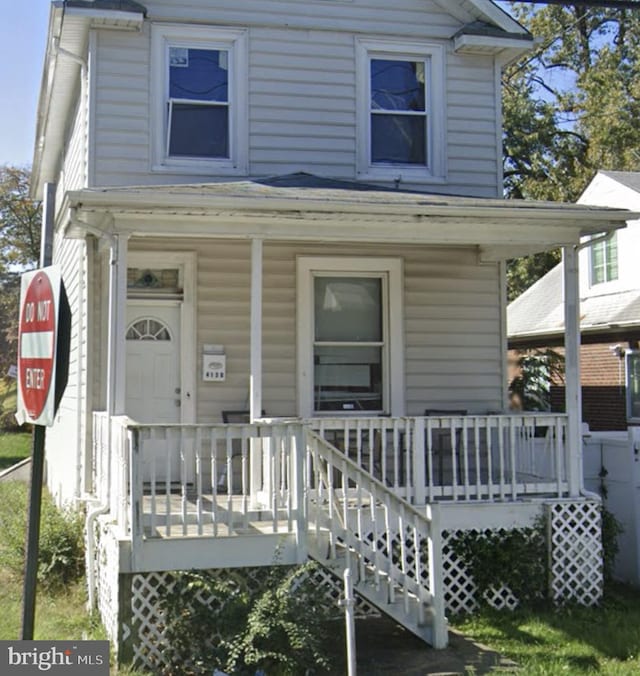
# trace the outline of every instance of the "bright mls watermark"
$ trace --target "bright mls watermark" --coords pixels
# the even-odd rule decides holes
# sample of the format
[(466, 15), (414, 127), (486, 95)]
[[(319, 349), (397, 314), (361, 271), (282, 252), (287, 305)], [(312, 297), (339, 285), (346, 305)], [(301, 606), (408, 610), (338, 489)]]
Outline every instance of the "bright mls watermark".
[(15, 641), (0, 641), (0, 675), (5, 676), (33, 676), (45, 673), (51, 676), (73, 675), (84, 676), (109, 676), (109, 641)]

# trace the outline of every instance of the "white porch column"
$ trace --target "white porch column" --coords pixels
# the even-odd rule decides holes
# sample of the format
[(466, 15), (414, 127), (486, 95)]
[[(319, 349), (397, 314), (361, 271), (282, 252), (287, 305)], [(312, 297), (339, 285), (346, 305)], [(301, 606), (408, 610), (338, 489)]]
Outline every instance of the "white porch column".
[(263, 267), (263, 243), (261, 239), (253, 239), (251, 245), (251, 291), (250, 346), (250, 418), (251, 422), (258, 418), (262, 417), (262, 289)]
[(127, 298), (127, 265), (128, 235), (119, 234), (114, 236), (111, 248), (110, 273), (108, 373), (109, 377), (107, 396), (108, 406), (109, 415), (124, 415), (126, 408), (126, 322)]
[[(251, 239), (251, 289), (250, 338), (250, 419), (251, 423), (262, 416), (262, 296), (263, 260), (263, 243), (261, 239)], [(265, 501), (264, 494), (270, 495), (270, 483), (267, 476), (263, 483), (263, 454), (268, 457), (270, 439), (253, 439), (251, 443), (250, 464), (250, 484), (251, 500), (254, 505)], [(265, 473), (269, 471), (269, 463), (267, 459), (264, 464)]]
[(580, 366), (580, 311), (579, 288), (579, 261), (577, 248), (572, 246), (563, 247), (564, 281), (565, 348), (565, 404), (568, 417), (567, 436), (568, 463), (567, 470), (570, 496), (574, 497), (579, 495), (583, 484), (582, 469), (582, 420)]

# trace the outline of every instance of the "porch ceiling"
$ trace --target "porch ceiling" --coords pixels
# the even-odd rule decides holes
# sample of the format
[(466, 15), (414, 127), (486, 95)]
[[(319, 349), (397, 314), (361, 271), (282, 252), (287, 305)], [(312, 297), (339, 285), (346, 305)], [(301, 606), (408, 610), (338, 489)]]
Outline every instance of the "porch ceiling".
[(386, 242), (478, 246), (484, 260), (499, 260), (559, 246), (578, 243), (581, 236), (624, 227), (627, 221), (640, 215), (621, 209), (559, 203), (461, 197), (389, 190), (379, 187), (296, 174), (262, 181), (91, 189), (69, 192), (64, 199), (62, 226), (70, 237), (83, 237), (88, 231), (125, 232), (139, 236), (215, 237), (316, 241)]

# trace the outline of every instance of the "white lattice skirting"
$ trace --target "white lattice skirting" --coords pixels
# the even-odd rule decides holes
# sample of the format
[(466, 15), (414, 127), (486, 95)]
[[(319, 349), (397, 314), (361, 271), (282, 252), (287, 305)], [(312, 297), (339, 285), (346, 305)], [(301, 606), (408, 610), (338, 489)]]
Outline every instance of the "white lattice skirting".
[[(571, 601), (587, 606), (592, 606), (601, 600), (603, 589), (603, 580), (600, 502), (594, 501), (566, 502), (546, 503), (547, 542), (550, 565), (549, 575), (550, 597), (557, 605)], [(479, 606), (478, 589), (470, 573), (454, 552), (452, 543), (464, 530), (448, 531), (443, 538), (443, 573), (446, 611), (450, 615), (475, 612)], [(505, 609), (514, 610), (520, 602), (507, 586), (498, 582), (496, 586), (484, 594), (484, 601), (498, 610)], [(488, 534), (494, 531), (480, 531)], [(504, 528), (496, 531), (504, 533)]]
[[(160, 595), (171, 590), (176, 583), (171, 573), (158, 572), (130, 575), (118, 575), (118, 543), (108, 525), (100, 523), (97, 529), (97, 596), (100, 613), (109, 637), (118, 647), (128, 641), (135, 668), (156, 669), (163, 661), (162, 656), (165, 644), (163, 619), (159, 607)], [(540, 507), (546, 518), (549, 567), (550, 596), (557, 603), (572, 601), (588, 606), (597, 603), (602, 595), (603, 581), (600, 502), (587, 500), (578, 502), (558, 501)], [(472, 577), (453, 551), (452, 541), (464, 531), (450, 530), (443, 534), (443, 574), (446, 611), (450, 615), (474, 612), (478, 607), (478, 589)], [(265, 580), (265, 568), (243, 568), (210, 571), (224, 580), (243, 578), (243, 584), (255, 591)], [(323, 591), (328, 603), (334, 603), (342, 596), (342, 582), (323, 569), (318, 567), (313, 574), (315, 586)], [(484, 594), (484, 600), (496, 609), (514, 609), (519, 601), (508, 587), (496, 580), (496, 586)], [(379, 616), (379, 612), (360, 597), (357, 609), (359, 617)], [(125, 599), (124, 590), (118, 590), (118, 584), (125, 584), (131, 601), (119, 609), (118, 598)], [(202, 597), (198, 600), (215, 612), (220, 600)], [(400, 543), (397, 533), (392, 539), (391, 548)]]
[[(157, 669), (159, 665), (164, 664), (163, 654), (166, 643), (162, 613), (158, 606), (161, 595), (172, 590), (175, 584), (175, 578), (171, 573), (157, 572), (155, 573), (136, 574), (132, 577), (131, 610), (132, 626), (123, 628), (126, 635), (133, 633), (133, 665), (137, 668)], [(241, 569), (221, 569), (208, 572), (223, 581), (242, 578), (244, 584), (253, 590), (263, 587), (267, 568), (243, 568)], [(337, 580), (328, 572), (318, 567), (312, 573), (314, 586), (323, 593), (328, 603), (336, 604), (342, 593), (341, 581)], [(378, 617), (380, 612), (359, 596), (356, 608), (356, 617)], [(200, 593), (197, 598), (198, 602), (210, 608), (212, 613), (221, 610), (219, 599)]]
[(547, 505), (550, 546), (551, 586), (552, 599), (557, 603), (572, 601), (588, 606), (596, 605), (601, 600), (603, 589), (603, 554), (601, 532), (601, 513), (600, 504), (594, 501), (577, 503), (563, 502)]

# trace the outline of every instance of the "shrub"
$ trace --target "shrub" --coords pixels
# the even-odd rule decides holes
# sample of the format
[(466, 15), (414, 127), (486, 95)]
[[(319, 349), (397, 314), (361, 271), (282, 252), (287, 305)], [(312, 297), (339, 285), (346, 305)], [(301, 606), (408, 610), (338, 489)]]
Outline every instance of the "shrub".
[(330, 665), (324, 651), (328, 641), (329, 619), (338, 615), (323, 593), (313, 582), (312, 574), (315, 563), (296, 567), (274, 566), (266, 570), (258, 588), (251, 588), (240, 571), (228, 572), (224, 577), (215, 572), (193, 571), (176, 574), (172, 588), (161, 596), (160, 605), (164, 621), (166, 645), (163, 649), (164, 674), (208, 675), (216, 668), (239, 676), (256, 674), (258, 670), (266, 670), (269, 675), (297, 676), (311, 670), (325, 671)]
[[(81, 513), (65, 510), (59, 510), (48, 493), (43, 490), (39, 546), (38, 581), (48, 588), (54, 588), (79, 579), (83, 573), (84, 555), (83, 522)], [(23, 574), (26, 543), (26, 529), (28, 509), (28, 488), (25, 484), (17, 482), (8, 482), (0, 485), (0, 531), (3, 535), (0, 545), (0, 563), (19, 576)]]

